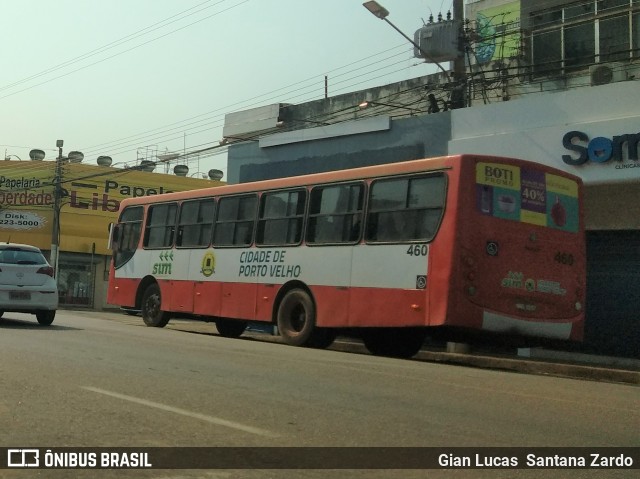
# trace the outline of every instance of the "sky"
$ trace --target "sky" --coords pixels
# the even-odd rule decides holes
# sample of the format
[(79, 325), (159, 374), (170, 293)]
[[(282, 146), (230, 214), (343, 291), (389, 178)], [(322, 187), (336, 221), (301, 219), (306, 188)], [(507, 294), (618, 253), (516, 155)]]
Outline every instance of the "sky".
[[(324, 98), (326, 75), (329, 97), (434, 73), (438, 68), (413, 57), (413, 46), (385, 22), (373, 16), (362, 5), (364, 0), (0, 0), (3, 36), (0, 46), (0, 147), (11, 160), (28, 161), (30, 149), (44, 149), (48, 161), (57, 157), (56, 140), (64, 139), (63, 154), (76, 150), (85, 153), (84, 163), (95, 164), (99, 155), (111, 156), (115, 167), (132, 166), (142, 159), (154, 159), (157, 154), (182, 153), (220, 145), (225, 114), (275, 103), (301, 103)], [(452, 0), (379, 0), (390, 13), (388, 20), (410, 37), (432, 15), (452, 9)], [(200, 176), (213, 167), (227, 173), (225, 148), (218, 148), (189, 162), (189, 176)]]

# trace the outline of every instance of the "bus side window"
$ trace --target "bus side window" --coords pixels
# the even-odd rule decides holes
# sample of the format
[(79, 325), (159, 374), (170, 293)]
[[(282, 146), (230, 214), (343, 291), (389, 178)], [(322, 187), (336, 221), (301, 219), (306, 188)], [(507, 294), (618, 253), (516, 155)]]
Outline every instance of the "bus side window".
[(257, 198), (254, 194), (247, 196), (234, 196), (221, 198), (218, 202), (217, 216), (215, 223), (213, 244), (216, 246), (249, 246), (252, 242), (256, 214)]
[(298, 189), (291, 191), (282, 191), (265, 193), (261, 197), (257, 236), (256, 243), (260, 245), (293, 245), (301, 243), (303, 222), (305, 210), (307, 194), (306, 190)]
[(181, 247), (206, 247), (210, 245), (215, 212), (215, 204), (213, 198), (209, 198), (201, 200), (183, 202), (180, 209), (178, 224), (178, 230), (176, 240), (176, 246)]
[(366, 241), (374, 242), (431, 241), (435, 235), (440, 223), (444, 209), (445, 193), (445, 176), (439, 173), (414, 177), (378, 180), (372, 183), (369, 199), (369, 211), (367, 218)]
[(404, 235), (405, 227), (401, 212), (396, 211), (394, 212), (385, 212), (379, 213), (377, 227), (377, 233), (376, 240), (385, 242), (402, 240)]
[(177, 203), (168, 203), (150, 206), (148, 214), (146, 227), (145, 231), (144, 246), (150, 248), (167, 248), (172, 246), (176, 227)]
[(352, 244), (358, 241), (360, 237), (362, 221), (361, 222), (364, 194), (364, 184), (358, 183), (315, 187), (311, 192), (309, 217), (306, 241), (310, 244)]

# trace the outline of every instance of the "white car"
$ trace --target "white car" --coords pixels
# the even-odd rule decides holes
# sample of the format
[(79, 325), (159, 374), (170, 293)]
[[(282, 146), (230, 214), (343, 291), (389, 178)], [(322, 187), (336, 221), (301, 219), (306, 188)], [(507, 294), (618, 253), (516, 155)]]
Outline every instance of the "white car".
[(58, 291), (53, 269), (41, 252), (39, 248), (29, 245), (10, 243), (0, 243), (0, 317), (6, 312), (18, 312), (35, 314), (38, 322), (43, 325), (49, 325), (53, 322), (58, 306)]

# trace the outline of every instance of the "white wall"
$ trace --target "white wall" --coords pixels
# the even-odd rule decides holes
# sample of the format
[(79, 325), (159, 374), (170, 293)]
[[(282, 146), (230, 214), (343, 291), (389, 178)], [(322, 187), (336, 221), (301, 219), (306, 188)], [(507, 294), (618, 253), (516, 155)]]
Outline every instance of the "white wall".
[(595, 163), (591, 161), (579, 166), (571, 166), (563, 162), (562, 155), (570, 154), (575, 159), (576, 153), (566, 150), (562, 142), (564, 135), (571, 130), (585, 132), (589, 138), (602, 137), (610, 139), (614, 136), (640, 133), (640, 82), (635, 80), (553, 93), (539, 93), (526, 98), (452, 111), (452, 135), (449, 144), (449, 154), (476, 153), (518, 157), (560, 168), (582, 177), (586, 184), (615, 183), (629, 181), (640, 181), (640, 161), (633, 161), (626, 158), (622, 161), (611, 160), (604, 163)]

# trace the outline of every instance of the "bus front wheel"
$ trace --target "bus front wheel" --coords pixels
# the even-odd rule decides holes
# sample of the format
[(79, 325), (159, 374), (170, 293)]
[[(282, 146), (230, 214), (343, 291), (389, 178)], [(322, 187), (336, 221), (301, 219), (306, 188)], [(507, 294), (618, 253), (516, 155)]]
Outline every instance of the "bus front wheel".
[(329, 329), (321, 328), (316, 327), (316, 310), (315, 305), (309, 294), (305, 291), (301, 289), (294, 289), (286, 293), (278, 309), (277, 318), (277, 322), (279, 333), (287, 344), (295, 346), (305, 346), (319, 348), (325, 348), (331, 345), (335, 337), (335, 332)]
[(148, 326), (161, 328), (167, 325), (170, 319), (169, 314), (161, 309), (161, 294), (159, 286), (156, 284), (152, 284), (145, 290), (142, 301), (141, 312), (144, 323)]
[(365, 346), (372, 355), (400, 358), (411, 358), (420, 351), (426, 337), (426, 333), (423, 329), (415, 328), (373, 328), (363, 330), (362, 337)]
[(237, 338), (241, 336), (247, 328), (247, 323), (244, 321), (224, 319), (219, 319), (215, 321), (217, 331), (221, 336), (229, 338)]

